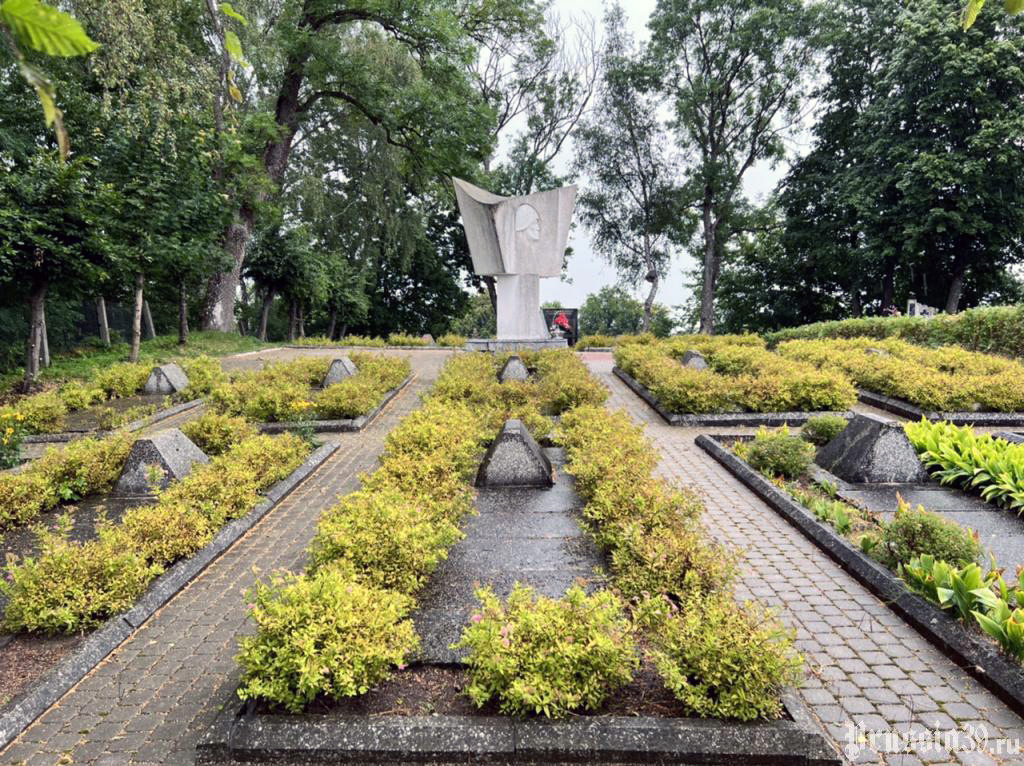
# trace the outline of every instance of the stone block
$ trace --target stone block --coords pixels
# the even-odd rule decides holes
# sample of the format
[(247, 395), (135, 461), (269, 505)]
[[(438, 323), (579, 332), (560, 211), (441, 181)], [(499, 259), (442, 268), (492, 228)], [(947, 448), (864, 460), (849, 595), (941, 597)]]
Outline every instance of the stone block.
[(131, 450), (112, 493), (116, 497), (135, 497), (153, 494), (156, 489), (164, 489), (173, 481), (182, 479), (189, 474), (195, 463), (209, 463), (209, 458), (179, 429), (173, 428), (158, 432), (152, 436), (138, 439)]
[(681, 359), (681, 364), (685, 367), (692, 369), (701, 370), (707, 369), (709, 366), (704, 356), (699, 352), (695, 350), (688, 350), (683, 355)]
[(328, 371), (322, 383), (322, 387), (324, 388), (337, 383), (354, 376), (358, 373), (358, 369), (348, 356), (343, 356), (332, 361)]
[(857, 413), (841, 433), (819, 451), (815, 462), (843, 480), (853, 483), (925, 483), (929, 481), (929, 474), (906, 435), (901, 423), (874, 415)]
[(504, 383), (510, 381), (527, 381), (529, 378), (529, 372), (521, 357), (514, 355), (507, 359), (498, 376), (499, 382)]
[(432, 345), (436, 342), (431, 334), (428, 333), (421, 336), (421, 340)]
[(480, 487), (503, 487), (536, 486), (550, 487), (554, 484), (552, 466), (549, 459), (521, 421), (517, 419), (510, 419), (505, 424), (502, 430), (490, 447), (481, 462), (476, 479), (476, 485)]
[(168, 395), (182, 391), (189, 386), (189, 380), (183, 369), (177, 363), (169, 363), (154, 368), (151, 373), (144, 387), (144, 394), (159, 394)]

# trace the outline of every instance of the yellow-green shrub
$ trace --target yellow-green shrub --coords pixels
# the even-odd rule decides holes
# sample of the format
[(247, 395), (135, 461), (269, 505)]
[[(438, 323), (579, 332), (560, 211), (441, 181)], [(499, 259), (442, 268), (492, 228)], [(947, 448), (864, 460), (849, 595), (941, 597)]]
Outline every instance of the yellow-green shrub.
[(345, 346), (362, 347), (376, 347), (383, 348), (388, 344), (382, 338), (354, 335), (349, 335), (341, 339), (340, 343)]
[(117, 363), (97, 372), (92, 381), (93, 385), (103, 390), (108, 398), (123, 398), (132, 396), (141, 390), (145, 384), (152, 370), (151, 366), (146, 364), (130, 363)]
[(748, 720), (778, 718), (783, 712), (780, 689), (799, 681), (801, 660), (792, 650), (792, 637), (771, 614), (751, 603), (737, 604), (729, 592), (705, 594), (692, 593), (679, 608), (662, 599), (645, 603), (641, 620), (648, 628), (648, 635), (652, 645), (651, 656), (666, 685), (684, 705), (688, 713), (702, 717)]
[(373, 588), (350, 579), (337, 569), (325, 568), (314, 576), (276, 575), (269, 585), (259, 583), (246, 593), (257, 629), (256, 635), (241, 638), (238, 660), (244, 672), (238, 695), (243, 699), (263, 699), (297, 713), (320, 695), (337, 700), (362, 694), (390, 676), (392, 666), (401, 665), (418, 646), (418, 638), (408, 617), (413, 605), (412, 599), (392, 591)]
[(203, 355), (198, 357), (181, 360), (181, 365), (189, 380), (189, 386), (180, 394), (183, 399), (189, 400), (203, 397), (207, 395), (216, 387), (228, 381), (228, 376), (223, 370), (219, 359)]
[(40, 530), (40, 554), (6, 566), (7, 578), (0, 581), (0, 590), (8, 599), (3, 621), (4, 630), (9, 632), (76, 633), (96, 627), (109, 618), (129, 608), (151, 580), (162, 571), (160, 566), (147, 563), (138, 553), (125, 546), (123, 537), (117, 527), (102, 528), (97, 538), (83, 544), (69, 540), (70, 520), (66, 516), (57, 531)]
[(77, 410), (86, 408), (106, 400), (107, 396), (105, 391), (100, 387), (77, 381), (71, 381), (61, 387), (59, 395), (68, 410)]
[(419, 336), (413, 336), (405, 334), (395, 333), (391, 333), (387, 339), (387, 345), (392, 346), (428, 346), (430, 342)]
[(180, 427), (182, 432), (206, 454), (212, 456), (220, 455), (232, 445), (257, 435), (257, 429), (243, 417), (226, 415), (215, 412), (206, 412), (198, 418), (189, 421)]
[(598, 334), (583, 335), (577, 342), (575, 346), (575, 351), (582, 351), (593, 348), (610, 348), (617, 345), (617, 336)]
[(453, 347), (460, 348), (465, 346), (467, 339), (463, 336), (449, 333), (441, 336), (436, 340), (436, 345), (443, 347)]
[(824, 370), (835, 370), (849, 376), (857, 385), (874, 392), (906, 400), (926, 410), (947, 411), (981, 410), (988, 411), (1015, 411), (1024, 409), (1024, 365), (1016, 361), (966, 350), (958, 347), (924, 348), (895, 339), (877, 340), (859, 338), (821, 341), (797, 340), (781, 343), (776, 350), (782, 357), (812, 364)]
[(617, 597), (605, 590), (588, 596), (580, 586), (572, 586), (560, 600), (536, 595), (532, 589), (517, 583), (504, 605), (488, 587), (475, 591), (482, 608), (471, 619), (455, 647), (468, 649), (469, 685), (465, 691), (480, 708), (494, 698), (504, 714), (534, 713), (558, 718), (576, 710), (596, 710), (613, 691), (628, 683), (639, 664), (631, 625)]
[(60, 501), (56, 489), (46, 477), (25, 472), (18, 474), (0, 474), (0, 529), (7, 528), (25, 523), (34, 519), (42, 510), (54, 507)]
[(57, 391), (46, 391), (19, 399), (15, 404), (0, 407), (0, 414), (20, 414), (23, 418), (22, 423), (24, 428), (31, 433), (47, 433), (58, 431), (63, 427), (64, 417), (68, 409), (60, 395)]

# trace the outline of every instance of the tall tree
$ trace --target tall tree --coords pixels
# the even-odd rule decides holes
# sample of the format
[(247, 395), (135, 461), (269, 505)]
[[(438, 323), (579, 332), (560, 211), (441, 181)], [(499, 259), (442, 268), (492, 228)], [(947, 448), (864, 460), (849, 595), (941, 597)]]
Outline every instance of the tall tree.
[(671, 256), (665, 222), (673, 213), (677, 175), (676, 163), (669, 153), (666, 133), (658, 117), (661, 101), (642, 90), (647, 74), (638, 59), (633, 42), (625, 27), (625, 17), (621, 5), (614, 5), (606, 14), (601, 86), (592, 116), (581, 123), (574, 134), (575, 170), (586, 175), (588, 180), (578, 198), (581, 219), (592, 233), (594, 250), (614, 266), (622, 281), (636, 287), (647, 281), (649, 288), (644, 304), (642, 331), (647, 332), (650, 328), (658, 287), (668, 268)]
[(650, 21), (652, 59), (665, 73), (662, 86), (673, 102), (675, 131), (680, 146), (695, 159), (687, 175), (689, 191), (700, 213), (703, 244), (703, 270), (700, 332), (714, 332), (714, 300), (724, 243), (728, 238), (728, 222), (747, 172), (759, 161), (778, 161), (784, 154), (783, 137), (796, 121), (804, 89), (813, 61), (809, 36), (814, 12), (798, 0), (660, 0)]

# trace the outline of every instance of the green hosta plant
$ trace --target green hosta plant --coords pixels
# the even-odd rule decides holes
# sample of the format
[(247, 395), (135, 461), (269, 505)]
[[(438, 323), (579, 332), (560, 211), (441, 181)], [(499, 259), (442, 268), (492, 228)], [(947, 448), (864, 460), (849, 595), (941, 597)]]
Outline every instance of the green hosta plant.
[(987, 574), (974, 562), (962, 568), (957, 568), (930, 555), (924, 554), (899, 567), (899, 575), (911, 589), (945, 609), (955, 609), (962, 619), (971, 620), (973, 612), (994, 608), (998, 599), (992, 588), (999, 578), (998, 572), (994, 569)]
[(990, 607), (988, 612), (973, 611), (972, 613), (979, 626), (989, 635), (998, 641), (1003, 648), (1018, 659), (1024, 659), (1024, 610), (1017, 608), (1012, 610), (1004, 599), (997, 598), (995, 604)]
[(614, 690), (628, 683), (639, 664), (630, 623), (617, 597), (605, 590), (588, 596), (580, 586), (574, 586), (559, 600), (536, 595), (531, 588), (517, 584), (504, 605), (488, 587), (475, 592), (482, 605), (454, 647), (467, 649), (470, 682), (465, 692), (479, 707), (496, 698), (502, 712), (512, 714), (534, 713), (557, 718), (576, 710), (596, 710)]

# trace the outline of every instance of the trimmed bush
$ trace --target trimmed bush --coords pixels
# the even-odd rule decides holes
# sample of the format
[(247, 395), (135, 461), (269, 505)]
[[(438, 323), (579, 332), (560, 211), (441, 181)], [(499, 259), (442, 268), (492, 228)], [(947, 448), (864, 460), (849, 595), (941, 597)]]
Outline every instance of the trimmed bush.
[(222, 454), (233, 444), (257, 435), (257, 429), (243, 417), (226, 415), (213, 412), (207, 412), (198, 418), (189, 421), (182, 425), (181, 431), (207, 455), (214, 456)]
[(93, 385), (103, 390), (108, 398), (123, 398), (135, 395), (143, 388), (150, 375), (152, 366), (131, 362), (114, 364), (98, 371), (92, 381)]
[(219, 359), (204, 355), (198, 357), (181, 360), (181, 365), (189, 379), (189, 386), (179, 395), (186, 400), (190, 400), (207, 396), (214, 388), (227, 382), (229, 378), (223, 370)]
[(791, 435), (786, 426), (772, 432), (761, 426), (754, 440), (744, 445), (743, 456), (754, 469), (770, 477), (780, 476), (787, 479), (794, 479), (806, 474), (814, 453), (813, 447), (799, 437)]
[(460, 348), (465, 346), (467, 340), (466, 337), (460, 335), (448, 333), (441, 336), (436, 340), (436, 345), (443, 347), (447, 347)]
[(58, 431), (63, 427), (64, 416), (69, 410), (58, 391), (46, 391), (21, 398), (15, 404), (0, 407), (0, 414), (22, 415), (24, 428), (30, 433), (48, 433)]
[(246, 595), (258, 633), (241, 638), (238, 658), (244, 673), (238, 695), (243, 699), (263, 699), (296, 714), (320, 695), (337, 700), (362, 694), (389, 677), (393, 666), (402, 665), (419, 644), (409, 616), (413, 600), (396, 592), (366, 586), (351, 579), (336, 569), (327, 568), (312, 576), (275, 575), (269, 584), (256, 584)]
[(961, 568), (977, 561), (980, 551), (977, 534), (920, 506), (913, 509), (901, 499), (893, 520), (885, 525), (880, 543), (871, 552), (884, 564), (894, 570), (924, 553), (938, 560), (945, 561), (954, 567)]
[(392, 346), (416, 346), (421, 347), (430, 345), (430, 342), (421, 337), (398, 333), (391, 333), (387, 339), (387, 345)]
[(802, 660), (792, 649), (793, 638), (770, 613), (750, 603), (739, 606), (728, 592), (701, 595), (692, 593), (678, 609), (662, 599), (646, 603), (639, 620), (647, 626), (652, 646), (650, 654), (667, 687), (682, 702), (688, 713), (702, 717), (726, 718), (744, 721), (779, 718), (783, 711), (779, 692), (784, 686), (798, 683)]
[(848, 421), (841, 415), (821, 415), (809, 418), (801, 429), (800, 436), (807, 441), (817, 446), (823, 446), (838, 436), (848, 425)]
[(577, 710), (596, 710), (613, 691), (629, 682), (639, 664), (630, 624), (617, 597), (605, 590), (589, 596), (577, 585), (569, 589), (561, 600), (536, 595), (532, 589), (517, 583), (504, 605), (488, 587), (475, 591), (482, 606), (464, 629), (456, 648), (466, 648), (470, 682), (465, 691), (479, 708), (494, 698), (504, 714), (534, 713), (558, 718)]

